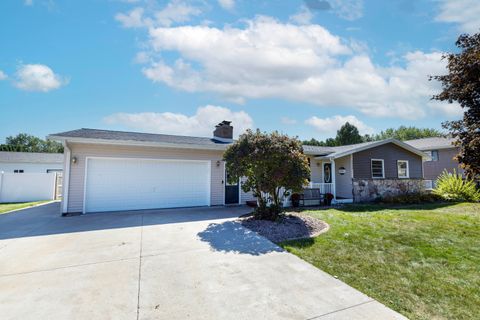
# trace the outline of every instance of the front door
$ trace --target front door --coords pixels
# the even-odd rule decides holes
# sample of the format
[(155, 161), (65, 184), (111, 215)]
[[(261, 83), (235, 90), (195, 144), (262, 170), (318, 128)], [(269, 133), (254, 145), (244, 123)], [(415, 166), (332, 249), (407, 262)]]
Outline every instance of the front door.
[(332, 171), (331, 163), (324, 163), (323, 171), (324, 177), (324, 183), (332, 183)]
[(237, 182), (233, 184), (228, 182), (228, 172), (225, 172), (225, 204), (238, 204), (239, 202), (239, 184), (237, 180)]

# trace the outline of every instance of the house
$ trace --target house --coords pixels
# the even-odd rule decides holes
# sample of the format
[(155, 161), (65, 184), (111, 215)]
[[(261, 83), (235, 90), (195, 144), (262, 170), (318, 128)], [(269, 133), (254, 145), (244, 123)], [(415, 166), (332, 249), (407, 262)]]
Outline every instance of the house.
[(57, 153), (43, 153), (21, 152), (10, 152), (0, 151), (0, 172), (11, 173), (38, 173), (61, 172), (63, 168), (63, 162), (64, 158), (63, 154)]
[[(211, 138), (88, 129), (81, 129), (49, 135), (49, 139), (61, 141), (65, 147), (64, 173), (64, 191), (62, 213), (112, 211), (179, 207), (242, 204), (254, 198), (252, 194), (243, 192), (239, 183), (228, 184), (222, 154), (233, 141), (233, 128), (227, 120), (217, 125)], [(305, 146), (305, 152), (309, 157), (312, 170), (311, 184), (320, 188), (324, 193), (332, 192), (338, 201), (361, 201), (373, 199), (377, 194), (372, 194), (371, 189), (376, 188), (378, 194), (384, 192), (395, 192), (400, 188), (411, 190), (418, 188), (423, 177), (422, 158), (427, 155), (414, 148), (395, 139), (363, 144), (331, 148)]]
[(424, 187), (422, 160), (428, 159), (428, 155), (405, 143), (394, 139), (386, 139), (386, 140), (334, 147), (304, 146), (304, 153), (308, 156), (311, 170), (311, 179), (310, 186), (320, 188), (321, 193), (333, 193), (335, 202), (341, 203), (370, 201), (383, 196), (422, 191)]
[(428, 138), (405, 141), (408, 144), (426, 153), (430, 156), (430, 159), (423, 163), (424, 177), (427, 180), (435, 181), (441, 173), (445, 170), (452, 173), (454, 169), (459, 173), (463, 174), (463, 169), (459, 168), (459, 163), (453, 158), (459, 153), (459, 147), (454, 145), (455, 139), (442, 137), (434, 137), (432, 138)]

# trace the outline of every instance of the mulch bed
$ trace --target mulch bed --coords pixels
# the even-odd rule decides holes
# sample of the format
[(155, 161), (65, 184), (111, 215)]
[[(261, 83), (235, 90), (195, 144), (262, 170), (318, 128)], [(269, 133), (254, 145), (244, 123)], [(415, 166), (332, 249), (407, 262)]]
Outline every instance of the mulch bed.
[(257, 220), (252, 216), (241, 218), (239, 220), (242, 225), (251, 230), (265, 237), (271, 241), (277, 243), (282, 241), (314, 237), (329, 230), (329, 225), (324, 221), (296, 212), (289, 212), (277, 222), (262, 220)]

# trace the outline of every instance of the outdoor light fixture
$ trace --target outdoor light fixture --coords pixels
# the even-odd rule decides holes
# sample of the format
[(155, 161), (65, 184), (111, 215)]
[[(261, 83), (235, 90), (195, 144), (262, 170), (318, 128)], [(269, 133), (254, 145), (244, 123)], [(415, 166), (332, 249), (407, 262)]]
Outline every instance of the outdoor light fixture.
[(221, 162), (219, 161), (221, 160), (217, 160), (216, 165), (218, 167), (219, 167)]
[(76, 164), (77, 162), (77, 158), (75, 157), (74, 156), (71, 160), (73, 164)]

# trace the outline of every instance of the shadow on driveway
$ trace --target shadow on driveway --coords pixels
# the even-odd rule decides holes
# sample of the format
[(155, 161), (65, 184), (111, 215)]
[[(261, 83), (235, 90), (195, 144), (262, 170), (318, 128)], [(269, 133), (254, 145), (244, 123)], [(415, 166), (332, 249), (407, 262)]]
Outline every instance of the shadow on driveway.
[(10, 213), (0, 215), (0, 240), (27, 237), (70, 233), (111, 229), (136, 227), (154, 225), (181, 223), (234, 218), (246, 213), (250, 210), (247, 206), (229, 207), (204, 207), (169, 209), (160, 209), (114, 212), (98, 213), (87, 214), (78, 216), (62, 217), (60, 213), (60, 202), (55, 202), (41, 206), (30, 208)]
[(198, 236), (201, 241), (208, 242), (211, 248), (216, 251), (237, 253), (255, 255), (260, 255), (272, 252), (282, 252), (283, 250), (276, 245), (252, 231), (242, 226), (239, 222), (231, 221), (227, 221), (222, 223), (211, 223), (205, 230), (198, 233)]

